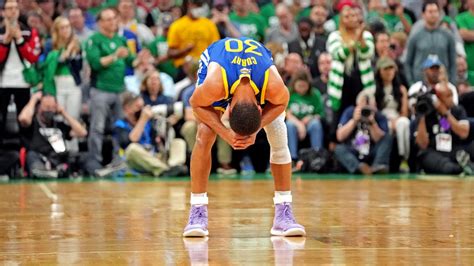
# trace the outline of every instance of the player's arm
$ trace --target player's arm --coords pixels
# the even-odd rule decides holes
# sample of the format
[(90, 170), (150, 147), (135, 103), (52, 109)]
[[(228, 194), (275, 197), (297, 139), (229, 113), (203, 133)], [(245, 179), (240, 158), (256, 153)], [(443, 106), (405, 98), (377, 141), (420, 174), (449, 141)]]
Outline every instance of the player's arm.
[(262, 112), (262, 118), (261, 129), (267, 125), (277, 118), (281, 114), (286, 110), (289, 100), (289, 92), (278, 72), (273, 65), (270, 69), (269, 78), (266, 91), (266, 104)]
[(215, 131), (218, 135), (222, 137), (230, 131), (225, 127), (221, 120), (221, 116), (219, 112), (215, 110), (212, 106), (213, 103), (222, 99), (226, 96), (224, 91), (222, 82), (219, 82), (219, 78), (213, 78), (216, 77), (220, 77), (221, 74), (215, 71), (216, 68), (209, 67), (208, 74), (209, 78), (205, 80), (203, 84), (196, 88), (193, 94), (190, 99), (190, 104), (193, 109), (194, 114), (197, 120), (205, 124)]

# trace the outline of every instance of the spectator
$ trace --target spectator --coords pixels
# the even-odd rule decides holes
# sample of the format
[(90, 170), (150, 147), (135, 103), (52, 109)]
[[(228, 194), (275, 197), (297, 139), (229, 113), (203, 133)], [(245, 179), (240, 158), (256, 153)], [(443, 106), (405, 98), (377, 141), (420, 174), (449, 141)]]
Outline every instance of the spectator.
[(77, 8), (81, 10), (84, 18), (84, 22), (88, 29), (93, 30), (96, 28), (96, 20), (95, 15), (88, 11), (92, 7), (91, 3), (91, 0), (75, 0), (75, 1)]
[(451, 83), (456, 83), (456, 47), (453, 35), (449, 32), (439, 26), (439, 7), (437, 1), (433, 0), (427, 0), (423, 5), (423, 18), (425, 21), (425, 26), (419, 32), (415, 33), (408, 39), (407, 54), (405, 65), (406, 74), (410, 84), (422, 79), (422, 68), (421, 66), (424, 60), (431, 54), (437, 55), (448, 71), (448, 76)]
[(174, 103), (173, 97), (166, 96), (163, 94), (164, 90), (161, 81), (159, 72), (155, 70), (150, 70), (152, 71), (147, 72), (141, 84), (141, 89), (142, 97), (146, 105), (152, 106), (162, 104), (170, 104)]
[(46, 25), (47, 29), (51, 29), (54, 19), (60, 15), (60, 13), (56, 11), (55, 6), (54, 0), (37, 0), (38, 8), (36, 9), (37, 13), (41, 16), (43, 23)]
[(313, 87), (319, 90), (319, 91), (322, 95), (326, 95), (327, 93), (327, 87), (329, 79), (329, 73), (331, 69), (331, 66), (332, 58), (330, 54), (326, 52), (324, 52), (319, 55), (318, 62), (318, 71), (320, 74), (313, 79), (312, 86)]
[(230, 16), (231, 21), (237, 24), (237, 27), (242, 36), (248, 37), (256, 40), (260, 42), (263, 42), (265, 38), (265, 32), (267, 27), (267, 23), (264, 17), (257, 13), (251, 12), (252, 5), (250, 0), (232, 0), (232, 4), (234, 12), (231, 13)]
[(278, 18), (279, 23), (278, 26), (271, 28), (266, 35), (265, 42), (276, 42), (284, 44), (288, 45), (287, 44), (297, 39), (298, 37), (298, 28), (295, 23), (293, 19), (293, 15), (291, 13), (289, 9), (286, 5), (282, 3), (276, 7), (276, 15)]
[(168, 43), (167, 41), (169, 28), (172, 22), (171, 20), (166, 20), (168, 21), (163, 20), (163, 24), (161, 25), (162, 29), (162, 34), (156, 36), (155, 40), (151, 43), (147, 47), (154, 58), (154, 64), (158, 70), (169, 75), (176, 81), (178, 69), (174, 66), (173, 61), (169, 59), (168, 52)]
[(288, 131), (288, 143), (291, 156), (295, 163), (298, 159), (298, 142), (304, 140), (309, 134), (311, 147), (316, 150), (323, 148), (323, 129), (321, 119), (324, 115), (324, 108), (319, 91), (311, 87), (310, 78), (307, 72), (303, 70), (299, 70), (293, 76), (290, 88), (291, 92), (286, 117), (286, 123)]
[(206, 17), (208, 12), (207, 4), (202, 0), (190, 0), (187, 5), (187, 11), (186, 15), (172, 23), (168, 34), (168, 43), (169, 47), (168, 54), (169, 58), (173, 59), (175, 67), (179, 68), (178, 74), (176, 80), (180, 80), (186, 76), (181, 68), (182, 64), (183, 66), (185, 56), (189, 55), (198, 60), (205, 49), (211, 44), (219, 39), (219, 34), (216, 25)]
[[(432, 55), (427, 57), (421, 66), (424, 72), (424, 78), (411, 86), (408, 91), (409, 101), (409, 109), (414, 105), (416, 100), (416, 96), (422, 93), (429, 92), (433, 91), (436, 85), (440, 82), (440, 78), (441, 68), (443, 65), (437, 56), (438, 55)], [(458, 98), (458, 94), (455, 86), (448, 82), (447, 84), (448, 88), (452, 91), (452, 97), (455, 105), (459, 104)]]
[[(42, 96), (42, 92), (38, 92), (33, 95), (28, 103), (21, 112), (18, 119), (21, 126), (29, 131), (29, 142), (26, 161), (29, 175), (35, 177), (45, 177), (56, 178), (62, 175), (60, 172), (66, 169), (65, 164), (69, 164), (69, 155), (65, 144), (65, 140), (69, 140), (73, 137), (86, 137), (87, 131), (79, 122), (66, 112), (62, 106), (58, 105), (54, 97), (50, 95), (46, 95)], [(58, 116), (62, 117), (65, 122), (57, 121)]]
[(400, 2), (400, 0), (387, 0), (387, 8), (385, 13), (383, 17), (385, 22), (387, 26), (387, 30), (390, 32), (397, 32), (402, 31), (408, 34), (411, 30), (411, 26), (413, 22), (409, 16), (405, 14), (403, 5)]
[(316, 5), (312, 7), (310, 15), (310, 18), (314, 25), (313, 27), (313, 31), (316, 35), (317, 36), (325, 37), (325, 39), (326, 39), (328, 35), (324, 28), (324, 25), (327, 20), (328, 16), (328, 11), (326, 6), (322, 5)]
[(423, 170), (429, 174), (460, 174), (465, 170), (467, 174), (472, 174), (471, 162), (469, 157), (473, 155), (466, 153), (470, 150), (464, 151), (465, 147), (464, 143), (469, 134), (470, 128), (465, 111), (462, 107), (455, 105), (452, 96), (452, 91), (446, 86), (447, 80), (445, 77), (436, 87), (437, 101), (434, 101), (434, 106), (430, 112), (425, 114), (418, 114), (416, 121), (416, 143), (421, 151), (418, 154), (418, 159)]
[(387, 119), (390, 132), (396, 136), (397, 140), (399, 154), (404, 160), (408, 160), (410, 153), (410, 125), (408, 105), (408, 95), (407, 88), (403, 86), (397, 76), (397, 67), (395, 62), (388, 57), (382, 57), (377, 61), (375, 78), (376, 82), (376, 93), (375, 93), (377, 108)]
[(116, 121), (114, 127), (114, 136), (121, 148), (125, 150), (125, 159), (128, 166), (133, 170), (152, 175), (158, 177), (165, 171), (169, 170), (169, 166), (154, 154), (158, 151), (155, 143), (156, 132), (154, 132), (152, 124), (153, 114), (152, 110), (150, 106), (145, 106), (143, 100), (140, 96), (136, 96), (129, 92), (125, 92), (122, 96), (124, 118)]
[(74, 119), (79, 119), (81, 107), (81, 90), (79, 86), (81, 82), (80, 72), (82, 68), (82, 54), (80, 44), (73, 34), (70, 22), (64, 17), (59, 17), (54, 20), (52, 31), (52, 40), (53, 50), (49, 52), (44, 63), (43, 86), (43, 92), (51, 95), (56, 96), (59, 105), (64, 107), (67, 113), (71, 115)]
[[(168, 22), (172, 22), (177, 18), (181, 17), (181, 13), (180, 7), (175, 5), (175, 0), (159, 0), (161, 1), (153, 0), (149, 1), (141, 0), (137, 0), (137, 16), (139, 21), (149, 27), (155, 36), (162, 35), (163, 31), (162, 25)], [(145, 4), (148, 7), (144, 8)]]
[(375, 58), (374, 62), (377, 62), (378, 59), (384, 57), (388, 57), (390, 53), (390, 37), (388, 33), (384, 32), (380, 32), (380, 33), (375, 34)]
[(335, 115), (332, 127), (332, 140), (334, 140), (334, 136), (339, 119), (344, 109), (355, 104), (356, 98), (360, 91), (364, 90), (375, 91), (374, 75), (371, 66), (371, 60), (374, 54), (374, 46), (373, 37), (369, 32), (364, 30), (364, 26), (359, 23), (354, 6), (350, 4), (341, 5), (341, 20), (339, 31), (332, 32), (329, 37), (327, 42), (328, 50), (332, 57), (331, 70), (329, 74), (328, 92)]
[(50, 34), (49, 33), (50, 27), (49, 27), (45, 24), (43, 19), (41, 15), (35, 11), (33, 12), (28, 13), (27, 20), (27, 24), (30, 29), (35, 29), (40, 39), (39, 41), (41, 45), (41, 47), (44, 47), (45, 42), (50, 38)]
[(86, 23), (83, 11), (79, 8), (73, 8), (68, 11), (68, 17), (75, 35), (78, 39), (81, 44), (84, 44), (89, 37), (93, 34), (92, 30), (86, 26), (85, 21)]
[(459, 82), (468, 81), (468, 67), (467, 63), (466, 58), (461, 56), (457, 56), (456, 62), (457, 68), (457, 80), (459, 85)]
[(464, 41), (464, 45), (466, 52), (467, 57), (468, 73), (468, 79), (470, 84), (474, 84), (474, 22), (474, 1), (470, 0), (466, 2), (469, 8), (470, 9), (456, 16), (456, 23), (459, 28), (459, 32), (461, 36)]
[(321, 35), (317, 35), (311, 30), (313, 27), (313, 23), (310, 19), (306, 18), (302, 18), (298, 23), (299, 37), (293, 41), (288, 44), (288, 53), (296, 53), (300, 55), (304, 62), (309, 68), (313, 77), (319, 76), (319, 70), (317, 66), (317, 61), (319, 57), (322, 52), (326, 51), (326, 42), (327, 38)]
[(214, 6), (212, 10), (212, 20), (217, 27), (219, 32), (220, 37), (223, 38), (228, 37), (237, 38), (241, 36), (241, 34), (234, 23), (230, 19), (229, 14), (230, 12), (229, 7), (225, 1), (225, 0), (220, 1), (215, 1)]
[[(108, 121), (116, 121), (121, 113), (120, 94), (124, 89), (124, 78), (126, 65), (131, 66), (135, 58), (131, 56), (125, 39), (117, 34), (118, 28), (118, 24), (116, 13), (113, 9), (107, 8), (98, 13), (98, 21), (99, 31), (90, 37), (86, 48), (87, 58), (91, 67), (91, 73), (92, 77), (91, 86), (91, 100), (90, 105), (91, 115), (90, 132), (88, 142), (88, 147), (90, 155), (87, 167), (89, 173), (91, 174), (101, 167), (102, 159), (102, 150), (103, 138)], [(138, 57), (146, 57), (147, 53), (142, 53)]]
[(291, 53), (286, 56), (285, 61), (282, 78), (285, 82), (285, 85), (289, 83), (292, 77), (298, 70), (305, 69), (305, 66), (301, 57), (299, 54), (295, 53)]
[[(1, 117), (0, 121), (0, 143), (2, 143), (4, 134), (7, 114), (7, 108), (13, 95), (18, 114), (28, 102), (30, 97), (30, 85), (25, 80), (23, 72), (29, 65), (37, 62), (40, 52), (40, 45), (38, 36), (36, 30), (30, 28), (18, 20), (19, 16), (19, 10), (17, 1), (8, 0), (4, 3), (2, 12), (3, 18), (3, 25), (0, 26), (0, 33), (3, 37), (0, 46), (0, 113)], [(24, 131), (20, 131), (20, 134), (23, 135)]]
[(346, 109), (341, 117), (337, 131), (337, 139), (342, 144), (337, 144), (335, 151), (335, 157), (349, 173), (354, 173), (358, 171), (365, 175), (369, 175), (373, 173), (383, 173), (388, 171), (392, 143), (392, 139), (388, 132), (389, 132), (387, 120), (380, 112), (376, 111), (376, 102), (373, 95), (370, 91), (366, 90), (360, 93), (357, 98), (357, 105), (346, 108)]
[(139, 23), (135, 18), (135, 2), (132, 0), (120, 0), (118, 5), (119, 17), (119, 27), (122, 29), (126, 29), (134, 33), (138, 37), (140, 46), (148, 45), (150, 43), (154, 40), (154, 35), (148, 27), (143, 24)]

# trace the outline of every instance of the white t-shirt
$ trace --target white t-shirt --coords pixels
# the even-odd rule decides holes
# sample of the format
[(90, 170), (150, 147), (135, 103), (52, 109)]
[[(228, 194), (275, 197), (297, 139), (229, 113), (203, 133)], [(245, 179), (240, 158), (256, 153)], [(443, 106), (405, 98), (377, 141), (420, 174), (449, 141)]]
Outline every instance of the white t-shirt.
[(23, 73), (24, 66), (21, 60), (15, 44), (12, 40), (10, 47), (10, 50), (3, 70), (0, 74), (0, 88), (28, 88), (31, 86), (27, 83), (26, 83), (23, 77)]

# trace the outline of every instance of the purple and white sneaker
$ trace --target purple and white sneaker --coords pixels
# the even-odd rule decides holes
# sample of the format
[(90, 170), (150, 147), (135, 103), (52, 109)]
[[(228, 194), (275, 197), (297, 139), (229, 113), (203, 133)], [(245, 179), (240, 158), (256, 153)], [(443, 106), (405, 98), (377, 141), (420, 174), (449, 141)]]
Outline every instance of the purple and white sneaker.
[(210, 235), (207, 229), (208, 225), (208, 216), (207, 205), (192, 205), (190, 211), (189, 221), (187, 225), (184, 230), (183, 237), (204, 237)]
[(301, 225), (297, 223), (293, 215), (292, 210), (291, 203), (286, 202), (279, 204), (275, 204), (275, 215), (272, 229), (271, 230), (271, 234), (275, 236), (306, 236), (305, 228)]

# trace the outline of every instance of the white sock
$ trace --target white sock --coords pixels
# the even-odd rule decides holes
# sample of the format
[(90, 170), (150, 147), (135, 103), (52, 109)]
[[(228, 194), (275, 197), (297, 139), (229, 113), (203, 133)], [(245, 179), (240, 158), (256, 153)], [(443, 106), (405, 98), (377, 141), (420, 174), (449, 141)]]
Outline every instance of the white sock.
[(191, 193), (191, 195), (190, 204), (193, 205), (200, 206), (209, 204), (208, 203), (208, 201), (207, 192), (203, 193)]
[(292, 202), (292, 198), (291, 191), (275, 191), (275, 195), (273, 199), (274, 200), (274, 204), (290, 203)]

